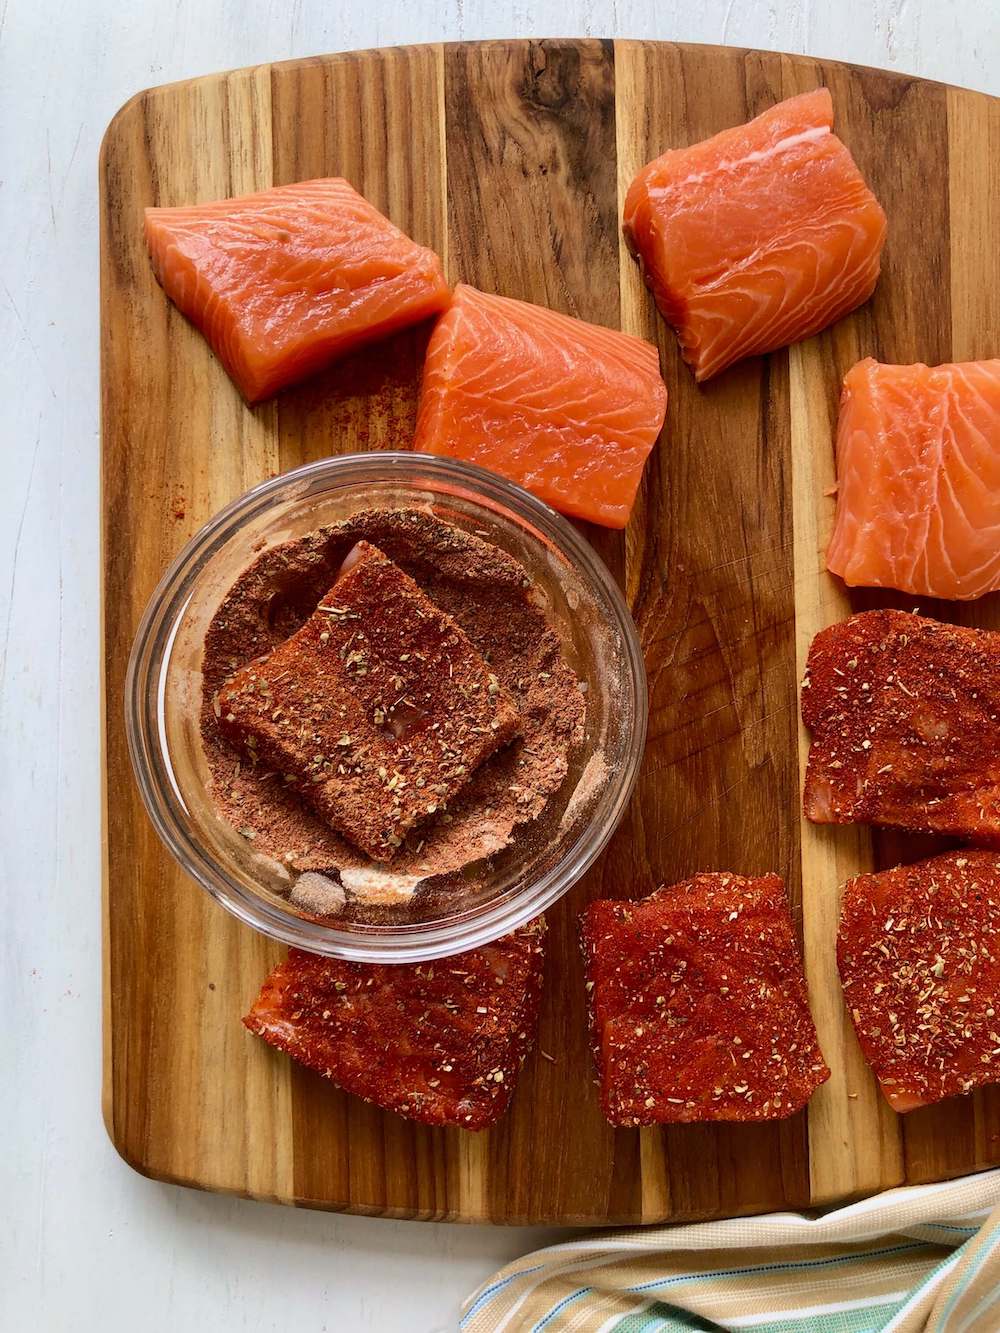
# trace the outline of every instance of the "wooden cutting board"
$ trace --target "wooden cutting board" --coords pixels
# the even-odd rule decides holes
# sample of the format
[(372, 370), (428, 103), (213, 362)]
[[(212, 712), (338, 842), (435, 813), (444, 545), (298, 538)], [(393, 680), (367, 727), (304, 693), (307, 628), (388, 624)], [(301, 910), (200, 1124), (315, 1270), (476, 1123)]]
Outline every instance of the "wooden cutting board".
[[(898, 75), (760, 52), (640, 42), (550, 41), (431, 46), (330, 56), (240, 71), (142, 92), (116, 115), (101, 156), (106, 861), (104, 1117), (124, 1159), (154, 1177), (268, 1199), (398, 1217), (601, 1224), (717, 1216), (817, 1203), (1000, 1163), (1000, 1088), (898, 1118), (879, 1098), (844, 1013), (833, 959), (838, 887), (854, 871), (927, 853), (928, 843), (860, 828), (814, 829), (799, 819), (800, 771), (806, 746), (797, 721), (797, 684), (810, 638), (823, 624), (892, 598), (852, 594), (822, 572), (833, 476), (831, 435), (841, 374), (859, 357), (932, 362), (997, 355), (1000, 340), (1000, 100)], [(280, 949), (233, 921), (175, 868), (151, 831), (131, 778), (122, 723), (123, 670), (141, 610), (169, 559), (214, 511), (261, 478), (334, 452), (406, 445), (412, 429), (425, 329), (405, 334), (256, 410), (247, 410), (200, 336), (175, 312), (156, 285), (142, 244), (141, 207), (195, 202), (323, 175), (343, 175), (410, 234), (442, 254), (450, 277), (657, 340), (670, 395), (667, 430), (647, 469), (643, 495), (627, 533), (594, 536), (633, 605), (649, 667), (651, 721), (644, 770), (630, 813), (601, 862), (550, 915), (548, 977), (538, 1046), (555, 1058), (529, 1060), (510, 1115), (487, 1136), (421, 1128), (341, 1093), (253, 1039), (238, 1022)], [(813, 1008), (833, 1076), (802, 1115), (778, 1124), (613, 1131), (601, 1119), (591, 1081), (575, 917), (591, 897), (635, 894), (703, 868), (782, 872), (801, 917)], [(872, 302), (822, 336), (696, 387), (620, 242), (620, 202), (635, 171), (651, 157), (750, 118), (778, 99), (824, 84), (832, 90), (840, 132), (890, 217), (883, 276)], [(937, 615), (1000, 627), (996, 598), (973, 607), (930, 606)]]

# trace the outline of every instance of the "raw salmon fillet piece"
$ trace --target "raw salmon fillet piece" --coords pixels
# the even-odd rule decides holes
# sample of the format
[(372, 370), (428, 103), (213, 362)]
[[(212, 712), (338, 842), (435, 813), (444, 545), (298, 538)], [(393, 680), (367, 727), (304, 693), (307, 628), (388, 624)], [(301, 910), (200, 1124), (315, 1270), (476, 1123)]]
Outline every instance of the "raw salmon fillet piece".
[(782, 101), (747, 124), (730, 129), (688, 148), (668, 151), (647, 165), (631, 184), (624, 208), (624, 232), (665, 319), (675, 328), (683, 356), (701, 382), (743, 358), (770, 351), (811, 336), (866, 301), (877, 283), (886, 218), (844, 144), (832, 133), (833, 109), (829, 91), (821, 89)]
[(837, 436), (837, 519), (827, 554), (827, 567), (850, 585), (882, 586), (936, 598), (969, 599), (1000, 589), (1000, 360), (941, 365), (883, 365), (868, 357), (853, 367), (844, 379)]
[(299, 630), (263, 659), (256, 659), (236, 673), (220, 690), (215, 704), (220, 731), (253, 761), (275, 771), (328, 823), (376, 861), (390, 861), (408, 832), (440, 810), (463, 788), (478, 766), (519, 730), (519, 716), (515, 702), (457, 623), (426, 596), (416, 583), (377, 548), (360, 541), (345, 561), (339, 578)]
[(581, 914), (581, 936), (588, 988), (591, 1038), (605, 1116), (612, 1125), (631, 1126), (687, 1121), (783, 1119), (800, 1109), (830, 1074), (818, 1046), (799, 951), (783, 882), (776, 874), (752, 879), (729, 873), (702, 873), (674, 886), (663, 887), (641, 901), (596, 901)]
[(148, 208), (145, 213), (146, 237), (156, 275), (168, 296), (201, 330), (248, 402), (257, 402), (316, 371), (361, 344), (431, 316), (448, 305), (450, 294), (438, 257), (406, 236), (342, 179), (332, 178), (281, 186), (260, 193), (190, 207)]
[(860, 875), (845, 886), (837, 948), (838, 963), (846, 1000), (863, 1053), (892, 1107), (901, 1113), (1000, 1080), (1000, 855), (986, 851), (963, 850), (887, 871)]
[(884, 610), (862, 613), (818, 633), (810, 648), (802, 691), (802, 718), (813, 733), (805, 780), (804, 807), (808, 819), (820, 823), (864, 822), (961, 837), (977, 842), (1000, 846), (1000, 633), (944, 624), (902, 611)]
[(660, 375), (657, 349), (638, 338), (513, 299), (493, 296), (459, 283), (452, 306), (434, 328), (427, 354), (414, 446), (415, 450), (471, 461), (511, 479), (563, 512), (610, 527), (623, 528), (629, 519), (646, 460), (661, 430), (668, 393)]
[(540, 918), (495, 943), (477, 950), (428, 963), (385, 965), (346, 962), (293, 949), (268, 978), (243, 1024), (267, 1042), (353, 1094), (410, 1119), (478, 1131), (496, 1122), (507, 1111), (523, 1061), (534, 1043), (542, 985), (544, 919)]

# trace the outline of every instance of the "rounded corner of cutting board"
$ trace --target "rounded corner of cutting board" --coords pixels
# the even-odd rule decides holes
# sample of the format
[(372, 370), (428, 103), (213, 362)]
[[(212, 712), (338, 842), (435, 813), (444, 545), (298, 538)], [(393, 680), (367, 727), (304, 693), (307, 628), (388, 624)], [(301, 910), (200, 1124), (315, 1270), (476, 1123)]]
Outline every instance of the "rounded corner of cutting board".
[(103, 1092), (101, 1102), (102, 1123), (107, 1137), (116, 1154), (125, 1166), (144, 1178), (165, 1183), (189, 1183), (173, 1179), (169, 1174), (160, 1173), (144, 1157), (141, 1150), (133, 1145), (126, 1130), (118, 1121), (115, 1096), (109, 1080), (106, 1076), (106, 1086)]
[(141, 114), (146, 100), (153, 89), (143, 89), (131, 95), (113, 114), (105, 127), (100, 142), (98, 154), (98, 169), (102, 192), (105, 187), (110, 157), (120, 138), (137, 114)]
[[(788, 813), (797, 797), (796, 729), (779, 710), (740, 718), (766, 690), (747, 689), (710, 716), (733, 719), (730, 736), (705, 735), (732, 771), (719, 817), (699, 794), (706, 780), (662, 691), (645, 785), (604, 862), (553, 913), (553, 960), (567, 984), (551, 985), (540, 1043), (562, 1061), (527, 1066), (511, 1117), (486, 1139), (446, 1139), (328, 1096), (301, 1077), (246, 1058), (227, 1034), (271, 958), (258, 940), (193, 891), (180, 901), (130, 780), (119, 700), (129, 637), (178, 537), (164, 513), (165, 486), (183, 487), (193, 524), (264, 474), (329, 453), (332, 429), (345, 447), (379, 447), (377, 432), (405, 427), (416, 390), (388, 382), (376, 406), (352, 388), (333, 410), (308, 386), (254, 417), (237, 410), (186, 323), (161, 316), (166, 299), (151, 278), (137, 218), (157, 187), (168, 200), (246, 192), (284, 181), (341, 173), (455, 265), (455, 276), (659, 340), (678, 438), (701, 434), (699, 449), (660, 455), (649, 473), (638, 524), (658, 525), (654, 542), (600, 534), (595, 544), (629, 586), (641, 587), (634, 561), (650, 549), (666, 562), (683, 527), (740, 507), (741, 487), (757, 488), (747, 530), (758, 548), (729, 552), (727, 523), (718, 550), (687, 605), (667, 587), (639, 590), (647, 641), (715, 661), (711, 632), (740, 624), (750, 583), (775, 612), (782, 679), (795, 677), (794, 636), (782, 629), (804, 586), (781, 543), (815, 436), (828, 432), (829, 379), (847, 348), (877, 346), (884, 359), (968, 359), (978, 328), (1000, 327), (1000, 258), (987, 241), (1000, 225), (1000, 203), (978, 170), (981, 136), (1000, 149), (1000, 100), (900, 74), (775, 52), (622, 39), (439, 44), (317, 56), (146, 88), (112, 116), (101, 143), (104, 518), (104, 645), (107, 691), (104, 799), (116, 802), (107, 826), (104, 1124), (115, 1150), (133, 1170), (151, 1179), (291, 1205), (396, 1217), (520, 1225), (630, 1225), (766, 1211), (874, 1192), (919, 1169), (952, 1175), (981, 1166), (1000, 1140), (1000, 1097), (899, 1125), (847, 1083), (801, 1118), (764, 1128), (689, 1126), (642, 1134), (608, 1132), (591, 1101), (573, 915), (610, 885), (651, 883), (710, 856), (780, 861), (799, 877), (802, 834)], [(903, 135), (927, 179), (958, 180), (952, 203), (920, 199), (924, 254), (888, 272), (882, 293), (821, 348), (796, 350), (769, 385), (761, 368), (747, 365), (707, 389), (693, 386), (619, 242), (619, 193), (628, 167), (745, 118), (763, 101), (829, 80), (843, 96), (840, 132), (880, 170), (884, 134)], [(906, 198), (888, 164), (883, 171), (900, 238), (907, 224)], [(747, 460), (724, 453), (730, 412), (753, 454)], [(227, 1097), (240, 1128), (217, 1133)], [(827, 1022), (842, 1025), (839, 995), (829, 995)], [(790, 378), (801, 409), (792, 448)], [(951, 309), (943, 272), (967, 300)], [(208, 459), (190, 444), (200, 434), (216, 443)], [(218, 982), (213, 1015), (204, 1010), (208, 982)], [(787, 808), (767, 792), (790, 786)], [(340, 102), (358, 114), (330, 116)]]

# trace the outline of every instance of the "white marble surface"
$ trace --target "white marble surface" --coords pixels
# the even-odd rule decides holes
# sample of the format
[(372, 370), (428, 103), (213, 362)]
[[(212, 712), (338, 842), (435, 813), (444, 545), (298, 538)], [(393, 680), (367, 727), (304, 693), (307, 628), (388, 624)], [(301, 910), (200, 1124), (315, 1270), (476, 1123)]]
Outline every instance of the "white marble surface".
[(0, 490), (0, 805), (6, 832), (0, 851), (4, 906), (0, 1078), (4, 1096), (4, 1150), (0, 1157), (0, 1328), (45, 1331), (214, 1329), (424, 1333), (454, 1328), (460, 1297), (500, 1264), (545, 1238), (542, 1232), (385, 1222), (296, 1211), (199, 1194), (142, 1180), (116, 1157), (101, 1124), (98, 717), (98, 352), (96, 160), (101, 131), (119, 104), (143, 86), (233, 66), (342, 49), (441, 39), (567, 34), (618, 35), (764, 46), (878, 65), (1000, 93), (1000, 26), (995, 0), (579, 0), (343, 0), (0, 0), (0, 414), (7, 480)]

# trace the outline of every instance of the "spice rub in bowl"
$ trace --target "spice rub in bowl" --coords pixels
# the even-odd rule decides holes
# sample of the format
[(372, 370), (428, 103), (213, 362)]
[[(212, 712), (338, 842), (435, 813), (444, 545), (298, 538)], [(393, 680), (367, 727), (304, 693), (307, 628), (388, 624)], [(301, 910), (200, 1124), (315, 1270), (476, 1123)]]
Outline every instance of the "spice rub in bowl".
[[(202, 736), (216, 810), (252, 844), (253, 850), (286, 876), (293, 905), (310, 916), (364, 917), (406, 903), (416, 892), (457, 896), (481, 863), (528, 833), (565, 777), (571, 752), (582, 740), (586, 701), (538, 590), (512, 555), (420, 509), (369, 509), (288, 542), (267, 548), (238, 576), (211, 621), (204, 646)], [(447, 770), (431, 772), (431, 741), (443, 732), (466, 739), (447, 747)], [(362, 736), (366, 773), (354, 771)], [(306, 710), (317, 723), (310, 729), (301, 725)], [(416, 651), (434, 658), (421, 664)]]
[(222, 732), (254, 763), (273, 768), (323, 819), (376, 861), (390, 861), (408, 832), (431, 817), (463, 788), (479, 764), (515, 734), (519, 724), (515, 702), (454, 620), (439, 610), (415, 583), (374, 546), (362, 540), (349, 552), (336, 581), (304, 625), (266, 657), (244, 667), (219, 690), (217, 714)]

